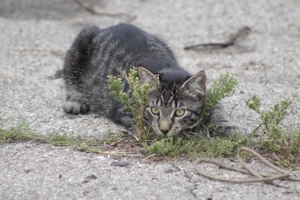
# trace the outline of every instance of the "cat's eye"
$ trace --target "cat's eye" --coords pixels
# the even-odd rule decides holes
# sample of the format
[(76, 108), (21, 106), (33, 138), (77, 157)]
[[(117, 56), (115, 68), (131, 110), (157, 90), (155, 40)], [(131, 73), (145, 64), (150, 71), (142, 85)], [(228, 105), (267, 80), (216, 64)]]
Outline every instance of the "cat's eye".
[(184, 115), (185, 114), (185, 110), (183, 109), (177, 109), (175, 112), (175, 116), (178, 117), (180, 117)]
[(158, 108), (154, 106), (152, 108), (151, 106), (151, 111), (153, 115), (159, 115), (160, 112)]

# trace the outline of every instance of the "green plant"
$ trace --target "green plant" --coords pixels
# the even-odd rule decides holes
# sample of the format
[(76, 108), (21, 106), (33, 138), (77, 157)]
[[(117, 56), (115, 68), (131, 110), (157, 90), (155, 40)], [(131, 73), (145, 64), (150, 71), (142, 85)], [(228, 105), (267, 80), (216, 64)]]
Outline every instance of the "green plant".
[(263, 150), (271, 151), (278, 154), (279, 165), (285, 166), (286, 167), (291, 166), (295, 158), (294, 155), (300, 152), (300, 147), (299, 130), (295, 132), (287, 129), (281, 125), (281, 122), (287, 113), (287, 108), (291, 105), (292, 101), (290, 100), (283, 100), (279, 103), (274, 105), (269, 111), (261, 110), (260, 105), (261, 107), (261, 101), (259, 97), (253, 96), (251, 100), (245, 101), (249, 108), (253, 110), (259, 114), (262, 122), (258, 127), (262, 126), (263, 132), (265, 135), (260, 138), (259, 146)]
[(49, 134), (46, 136), (44, 136), (44, 142), (46, 143), (50, 143), (56, 146), (68, 146), (72, 144), (73, 144), (74, 141), (75, 140), (69, 137), (65, 134), (61, 135), (56, 133), (51, 133), (53, 134)]
[[(225, 73), (227, 74), (221, 74), (219, 78), (219, 79), (213, 81), (213, 83), (210, 89), (207, 93), (205, 97), (205, 102), (204, 107), (199, 116), (198, 120), (201, 122), (205, 121), (204, 119), (206, 118), (210, 110), (222, 99), (232, 95), (234, 93), (234, 89), (238, 82), (234, 77), (234, 74), (230, 73)], [(213, 132), (214, 127), (209, 124), (201, 123), (198, 125), (198, 129), (205, 130), (201, 132), (203, 133), (202, 134), (214, 136), (214, 130)]]
[[(128, 111), (132, 114), (134, 121), (134, 125), (140, 141), (147, 140), (149, 135), (151, 135), (150, 129), (147, 125), (143, 123), (143, 115), (145, 107), (145, 104), (147, 100), (147, 96), (149, 88), (152, 85), (146, 84), (142, 84), (139, 79), (137, 70), (132, 68), (128, 74), (124, 71), (120, 71), (120, 76), (117, 77), (112, 75), (108, 76), (110, 84), (108, 88), (112, 91), (112, 94), (118, 98)], [(125, 93), (123, 89), (127, 83), (129, 87), (129, 91)]]
[(9, 143), (18, 142), (22, 141), (35, 140), (35, 135), (30, 129), (23, 119), (21, 119), (16, 127), (13, 127), (7, 130), (4, 129), (0, 127), (0, 144)]
[(224, 74), (221, 74), (219, 78), (220, 79), (215, 80), (212, 85), (211, 88), (206, 95), (205, 105), (199, 117), (199, 120), (202, 120), (210, 109), (214, 106), (222, 99), (226, 97), (231, 96), (234, 92), (234, 88), (238, 83), (238, 81), (234, 78), (234, 74), (228, 73)]
[(67, 136), (66, 134), (50, 133), (46, 135), (39, 134), (32, 131), (31, 130), (24, 120), (21, 120), (18, 125), (18, 126), (7, 129), (4, 129), (0, 127), (0, 145), (3, 145), (7, 143), (34, 141), (38, 143), (44, 143), (51, 144), (57, 146), (72, 146), (76, 149), (80, 151), (90, 152), (97, 153), (103, 153), (100, 149), (100, 142), (94, 139), (84, 139), (80, 136), (77, 136), (77, 138)]
[(118, 134), (113, 134), (109, 131), (104, 135), (104, 139), (103, 139), (105, 144), (112, 144), (121, 140), (123, 135), (121, 132), (117, 133)]
[(178, 155), (185, 154), (192, 156), (210, 157), (225, 156), (231, 156), (235, 154), (240, 147), (245, 146), (249, 146), (250, 140), (239, 135), (232, 137), (216, 137), (212, 138), (204, 137), (200, 135), (196, 135), (186, 138), (182, 137), (175, 139), (172, 137), (164, 138), (159, 141), (157, 141), (150, 146), (143, 144), (145, 153), (155, 154), (161, 156), (174, 156)]

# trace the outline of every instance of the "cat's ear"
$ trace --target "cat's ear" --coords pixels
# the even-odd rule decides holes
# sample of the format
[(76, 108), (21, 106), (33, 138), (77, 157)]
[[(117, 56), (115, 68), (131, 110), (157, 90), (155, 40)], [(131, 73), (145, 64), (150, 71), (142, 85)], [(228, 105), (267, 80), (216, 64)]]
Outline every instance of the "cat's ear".
[(183, 83), (182, 88), (188, 92), (193, 95), (199, 96), (203, 96), (205, 94), (206, 90), (206, 75), (204, 71), (201, 71), (195, 74)]
[(158, 75), (156, 75), (151, 72), (145, 68), (140, 66), (139, 68), (138, 66), (138, 71), (141, 82), (144, 83), (150, 84), (153, 81), (155, 81), (155, 83), (159, 83), (159, 79)]

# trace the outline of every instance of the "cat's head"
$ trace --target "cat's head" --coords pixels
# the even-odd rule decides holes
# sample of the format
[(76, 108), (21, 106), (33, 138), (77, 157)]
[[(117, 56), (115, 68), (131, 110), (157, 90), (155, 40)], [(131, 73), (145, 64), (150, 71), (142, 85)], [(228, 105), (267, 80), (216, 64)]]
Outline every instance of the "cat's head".
[[(181, 81), (167, 81), (158, 74), (154, 74), (148, 70), (139, 66), (138, 71), (141, 82), (149, 84), (154, 82), (154, 86), (149, 90), (147, 102), (145, 106), (144, 119), (145, 122), (152, 127), (157, 134), (163, 136), (169, 134), (176, 135), (189, 129), (197, 124), (199, 116), (204, 104), (206, 88), (206, 75), (204, 71), (198, 72), (192, 76), (183, 77)], [(185, 76), (185, 74), (181, 75)]]

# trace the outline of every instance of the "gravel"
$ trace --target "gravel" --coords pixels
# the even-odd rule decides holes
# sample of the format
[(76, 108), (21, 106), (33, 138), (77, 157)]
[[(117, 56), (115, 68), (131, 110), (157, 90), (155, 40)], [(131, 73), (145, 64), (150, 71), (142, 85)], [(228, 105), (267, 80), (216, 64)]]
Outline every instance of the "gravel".
[[(268, 1), (239, 1), (229, 0), (199, 1), (195, 0), (187, 1), (182, 0), (150, 1), (134, 0), (126, 2), (119, 0), (106, 2), (86, 0), (86, 4), (100, 12), (129, 13), (138, 16), (132, 23), (163, 38), (175, 52), (181, 65), (191, 72), (195, 72), (205, 69), (209, 80), (208, 85), (222, 73), (229, 72), (235, 73), (239, 83), (233, 96), (223, 100), (227, 111), (240, 126), (242, 131), (246, 134), (253, 130), (259, 123), (257, 114), (247, 108), (244, 102), (253, 95), (261, 96), (263, 109), (267, 109), (282, 99), (292, 98), (293, 102), (283, 123), (291, 128), (300, 126), (300, 39), (299, 13), (296, 8), (300, 6), (300, 1), (287, 0), (284, 4), (280, 0)], [(298, 199), (300, 195), (300, 185), (296, 182), (280, 182), (290, 188), (277, 188), (271, 185), (258, 183), (248, 184), (232, 184), (212, 181), (198, 176), (190, 163), (186, 161), (153, 163), (129, 157), (118, 158), (75, 151), (70, 148), (61, 148), (27, 142), (0, 146), (0, 199), (210, 199)], [(122, 128), (106, 119), (92, 115), (69, 116), (64, 114), (62, 107), (65, 97), (63, 80), (51, 78), (57, 70), (62, 68), (64, 55), (80, 28), (87, 24), (96, 24), (101, 27), (111, 26), (127, 20), (126, 16), (113, 17), (93, 15), (80, 8), (75, 2), (64, 0), (2, 0), (0, 8), (0, 60), (0, 125), (5, 128), (14, 127), (24, 120), (33, 131), (43, 134), (58, 133), (74, 136), (80, 135), (85, 137), (102, 138), (108, 131), (119, 132)], [(247, 24), (252, 30), (249, 35), (237, 41), (235, 45), (225, 49), (211, 50), (183, 51), (184, 46), (200, 43), (226, 41), (228, 36)], [(203, 169), (228, 177), (231, 172), (224, 172), (211, 165), (203, 165)]]

